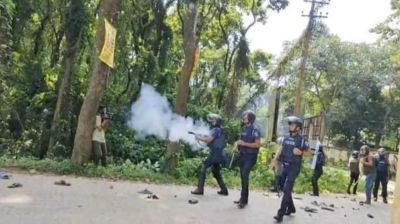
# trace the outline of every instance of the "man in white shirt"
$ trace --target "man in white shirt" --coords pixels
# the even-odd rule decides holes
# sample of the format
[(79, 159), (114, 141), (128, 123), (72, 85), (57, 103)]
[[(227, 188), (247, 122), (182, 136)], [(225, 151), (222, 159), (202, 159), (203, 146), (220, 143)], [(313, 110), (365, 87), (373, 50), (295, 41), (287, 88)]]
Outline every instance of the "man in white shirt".
[(105, 132), (110, 122), (111, 118), (105, 106), (100, 106), (97, 114), (96, 117), (95, 127), (93, 133), (92, 137), (92, 141), (94, 157), (94, 161), (95, 165), (98, 165), (101, 160), (101, 166), (106, 166), (107, 147), (106, 146)]

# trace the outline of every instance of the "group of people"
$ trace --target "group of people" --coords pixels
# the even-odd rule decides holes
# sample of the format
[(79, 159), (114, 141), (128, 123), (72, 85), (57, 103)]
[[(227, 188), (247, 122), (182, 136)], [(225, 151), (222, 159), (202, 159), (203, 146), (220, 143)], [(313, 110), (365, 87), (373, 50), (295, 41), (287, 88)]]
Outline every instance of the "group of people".
[(371, 196), (373, 195), (375, 203), (378, 198), (378, 191), (381, 184), (382, 188), (382, 192), (381, 194), (384, 203), (387, 203), (387, 186), (389, 178), (389, 161), (386, 155), (386, 150), (383, 148), (378, 149), (377, 153), (374, 157), (370, 151), (370, 149), (366, 144), (360, 148), (360, 150), (353, 151), (353, 152), (348, 164), (350, 171), (350, 182), (347, 189), (347, 194), (356, 194), (359, 178), (361, 172), (365, 177), (365, 189), (366, 199), (365, 204), (371, 204)]
[[(310, 155), (311, 151), (307, 142), (300, 133), (304, 122), (300, 118), (293, 116), (287, 118), (289, 129), (288, 135), (283, 137), (280, 145), (271, 164), (271, 168), (277, 173), (279, 169), (279, 183), (283, 192), (282, 202), (276, 216), (272, 217), (278, 222), (282, 222), (284, 215), (290, 215), (296, 212), (292, 196), (292, 192), (295, 181), (300, 171), (302, 158), (303, 155)], [(244, 125), (241, 131), (240, 139), (236, 143), (239, 154), (239, 162), (241, 182), (241, 190), (240, 199), (234, 202), (240, 210), (245, 208), (249, 201), (249, 176), (251, 170), (257, 162), (257, 156), (261, 145), (260, 140), (261, 137), (260, 132), (254, 124), (257, 116), (251, 111), (245, 111), (241, 117)], [(212, 172), (218, 183), (221, 189), (218, 194), (228, 196), (228, 190), (220, 173), (221, 167), (226, 161), (225, 149), (225, 136), (221, 126), (222, 118), (216, 114), (209, 114), (208, 119), (212, 128), (209, 136), (195, 136), (196, 140), (207, 143), (210, 149), (210, 153), (207, 159), (202, 163), (197, 188), (190, 193), (197, 195), (203, 195), (206, 172), (209, 167), (212, 167)]]

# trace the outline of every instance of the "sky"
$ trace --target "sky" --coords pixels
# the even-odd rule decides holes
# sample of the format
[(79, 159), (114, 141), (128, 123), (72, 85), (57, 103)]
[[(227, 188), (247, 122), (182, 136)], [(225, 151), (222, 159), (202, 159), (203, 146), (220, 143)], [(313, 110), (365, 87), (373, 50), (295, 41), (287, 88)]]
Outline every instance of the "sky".
[[(332, 34), (337, 34), (342, 40), (360, 43), (361, 42), (371, 43), (378, 39), (378, 35), (368, 32), (371, 28), (383, 21), (391, 14), (390, 0), (331, 0), (330, 4), (322, 9), (323, 14), (328, 13), (328, 18), (323, 19)], [(307, 3), (302, 0), (290, 0), (289, 6), (284, 10), (279, 13), (275, 12), (270, 12), (266, 25), (257, 24), (250, 29), (247, 34), (251, 50), (261, 49), (278, 56), (282, 50), (284, 42), (296, 39), (301, 35), (307, 24), (308, 17), (301, 17), (302, 11), (306, 14), (309, 12), (311, 4)]]

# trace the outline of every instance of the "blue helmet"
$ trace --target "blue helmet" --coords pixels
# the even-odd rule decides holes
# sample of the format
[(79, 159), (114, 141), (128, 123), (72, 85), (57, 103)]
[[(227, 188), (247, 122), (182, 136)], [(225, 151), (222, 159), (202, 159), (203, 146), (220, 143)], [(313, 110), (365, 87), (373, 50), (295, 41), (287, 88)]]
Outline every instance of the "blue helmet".
[(300, 118), (296, 116), (288, 116), (286, 119), (289, 124), (291, 123), (295, 123), (299, 128), (302, 128), (303, 126), (303, 120)]
[(256, 120), (256, 116), (254, 112), (250, 110), (246, 110), (248, 111), (243, 112), (241, 116), (242, 120), (246, 115), (247, 117), (247, 118), (250, 123), (254, 124), (255, 120)]
[(222, 117), (220, 115), (213, 113), (211, 113), (207, 115), (207, 119), (209, 122), (213, 119), (217, 120), (216, 121), (216, 126), (221, 126), (222, 122)]

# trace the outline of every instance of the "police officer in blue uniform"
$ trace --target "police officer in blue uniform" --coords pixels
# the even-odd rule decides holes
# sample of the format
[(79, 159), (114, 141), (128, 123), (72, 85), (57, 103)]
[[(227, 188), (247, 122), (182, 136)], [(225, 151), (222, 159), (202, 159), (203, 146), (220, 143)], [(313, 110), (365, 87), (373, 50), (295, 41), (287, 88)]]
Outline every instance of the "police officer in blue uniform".
[(248, 203), (249, 187), (249, 178), (250, 170), (253, 168), (257, 161), (257, 156), (259, 151), (260, 145), (260, 132), (254, 125), (255, 120), (257, 116), (251, 111), (247, 111), (242, 114), (242, 119), (244, 126), (241, 131), (241, 135), (240, 140), (236, 142), (238, 149), (240, 153), (239, 158), (239, 163), (241, 179), (241, 195), (240, 199), (234, 202), (241, 209), (245, 207)]
[(221, 127), (222, 120), (220, 116), (216, 114), (209, 114), (207, 118), (212, 127), (210, 136), (203, 136), (197, 135), (195, 136), (196, 140), (201, 141), (206, 143), (210, 149), (210, 153), (207, 159), (203, 163), (200, 169), (200, 173), (198, 183), (198, 188), (190, 193), (197, 195), (204, 195), (204, 187), (206, 176), (206, 172), (209, 167), (212, 167), (212, 172), (214, 177), (217, 181), (221, 189), (221, 190), (216, 193), (226, 196), (228, 195), (228, 190), (224, 182), (220, 172), (221, 168), (221, 165), (225, 164), (227, 160), (226, 155), (224, 150), (226, 145), (225, 140), (225, 136), (223, 131)]
[(378, 156), (376, 159), (377, 173), (374, 186), (373, 193), (374, 197), (374, 201), (377, 201), (379, 186), (381, 183), (382, 187), (382, 194), (383, 202), (387, 204), (387, 187), (389, 175), (389, 165), (390, 165), (388, 160), (385, 156), (385, 150), (384, 148), (380, 148), (379, 150), (378, 148)]
[(279, 158), (283, 165), (283, 169), (281, 177), (284, 182), (283, 191), (283, 196), (280, 209), (279, 208), (277, 215), (273, 217), (278, 223), (282, 222), (284, 215), (289, 215), (296, 212), (292, 197), (292, 192), (296, 177), (297, 177), (300, 171), (302, 158), (303, 154), (306, 155), (310, 155), (311, 153), (307, 142), (300, 133), (303, 123), (302, 119), (295, 116), (291, 116), (287, 118), (289, 129), (289, 135), (284, 137), (281, 147), (278, 150), (274, 159), (271, 165), (273, 170), (276, 168), (276, 162)]

